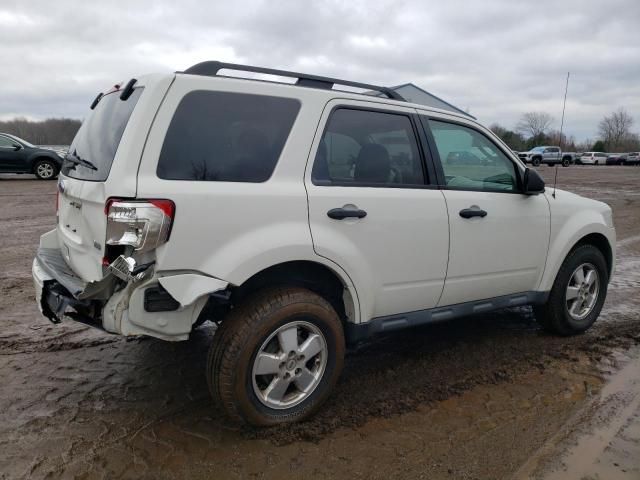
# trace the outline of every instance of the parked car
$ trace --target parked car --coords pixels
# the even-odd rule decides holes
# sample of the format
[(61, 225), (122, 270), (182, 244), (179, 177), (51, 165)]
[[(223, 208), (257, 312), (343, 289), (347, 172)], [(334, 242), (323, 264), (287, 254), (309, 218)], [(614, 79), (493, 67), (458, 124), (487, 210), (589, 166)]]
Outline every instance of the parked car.
[(606, 153), (598, 152), (584, 152), (580, 158), (579, 163), (585, 165), (601, 165), (606, 164), (606, 160), (608, 156)]
[(44, 180), (49, 180), (53, 179), (57, 176), (62, 164), (62, 156), (54, 151), (38, 147), (16, 136), (5, 133), (0, 133), (0, 172), (5, 173), (26, 173), (35, 174), (37, 178)]
[(628, 153), (626, 161), (627, 166), (628, 165), (640, 165), (640, 152), (630, 152), (632, 153)]
[(623, 153), (617, 153), (615, 154), (609, 154), (606, 160), (606, 165), (625, 165), (626, 163), (627, 158), (627, 154)]
[(517, 155), (525, 164), (529, 163), (534, 166), (538, 166), (541, 164), (546, 164), (551, 166), (557, 164), (561, 164), (565, 167), (567, 167), (574, 163), (576, 156), (574, 152), (562, 152), (559, 146), (540, 146), (539, 147), (535, 147), (526, 152), (521, 152)]
[[(588, 330), (600, 313), (614, 267), (616, 239), (611, 210), (606, 204), (563, 191), (547, 192), (541, 176), (521, 163), (498, 137), (470, 117), (411, 103), (387, 88), (298, 73), (205, 61), (182, 72), (141, 76), (97, 98), (73, 142), (60, 174), (57, 228), (43, 235), (32, 267), (38, 307), (54, 324), (69, 318), (120, 335), (147, 335), (170, 341), (186, 341), (193, 329), (208, 319), (217, 323), (207, 362), (207, 378), (212, 396), (232, 419), (256, 425), (269, 425), (308, 418), (326, 400), (342, 369), (345, 348), (380, 333), (507, 307), (533, 305), (537, 320), (546, 330), (567, 336)], [(296, 85), (217, 75), (221, 68), (296, 78)], [(467, 152), (482, 161), (469, 163), (445, 162), (451, 152)], [(377, 91), (389, 98), (336, 90), (341, 84)]]

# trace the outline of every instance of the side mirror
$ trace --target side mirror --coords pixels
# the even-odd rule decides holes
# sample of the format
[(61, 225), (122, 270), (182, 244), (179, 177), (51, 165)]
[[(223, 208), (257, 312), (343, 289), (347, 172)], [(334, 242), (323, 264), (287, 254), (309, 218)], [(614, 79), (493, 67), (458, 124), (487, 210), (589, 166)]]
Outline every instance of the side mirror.
[(523, 181), (523, 193), (527, 195), (536, 195), (545, 192), (545, 183), (541, 176), (534, 170), (529, 169), (531, 168), (526, 168), (524, 172)]
[(13, 150), (16, 151), (18, 151), (22, 149), (22, 146), (18, 144), (16, 144), (13, 146)]

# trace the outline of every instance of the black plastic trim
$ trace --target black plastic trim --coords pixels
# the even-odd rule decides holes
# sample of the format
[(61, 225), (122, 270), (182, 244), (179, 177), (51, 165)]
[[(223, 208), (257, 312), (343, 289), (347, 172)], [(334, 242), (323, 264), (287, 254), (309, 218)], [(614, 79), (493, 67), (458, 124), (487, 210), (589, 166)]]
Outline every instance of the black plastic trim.
[(391, 99), (401, 101), (406, 101), (400, 94), (386, 87), (345, 80), (303, 73), (247, 65), (228, 63), (217, 61), (205, 61), (192, 66), (180, 73), (205, 76), (217, 76), (219, 71), (224, 69), (257, 73), (279, 76), (283, 77), (298, 78), (296, 85), (307, 87), (325, 89), (331, 90), (334, 85), (340, 85), (376, 91), (382, 93)]
[(125, 86), (122, 91), (119, 98), (124, 101), (125, 101), (130, 97), (134, 90), (134, 85), (136, 84), (137, 80), (138, 79), (133, 78), (129, 80), (129, 81)]
[(359, 209), (353, 210), (342, 208), (333, 208), (327, 212), (327, 216), (332, 219), (341, 220), (345, 218), (362, 218), (366, 217), (367, 213), (366, 211)]
[(175, 311), (180, 307), (180, 303), (173, 298), (166, 290), (159, 285), (158, 285), (145, 289), (144, 296), (144, 310), (147, 312), (154, 312)]
[(485, 313), (505, 308), (546, 303), (550, 292), (529, 291), (525, 292), (447, 306), (428, 309), (374, 318), (368, 322), (359, 324), (349, 323), (345, 324), (345, 334), (349, 343), (356, 343), (366, 339), (376, 334), (386, 332), (449, 320), (476, 314)]
[(101, 91), (96, 97), (92, 103), (91, 102), (90, 109), (93, 111), (103, 96), (103, 94)]

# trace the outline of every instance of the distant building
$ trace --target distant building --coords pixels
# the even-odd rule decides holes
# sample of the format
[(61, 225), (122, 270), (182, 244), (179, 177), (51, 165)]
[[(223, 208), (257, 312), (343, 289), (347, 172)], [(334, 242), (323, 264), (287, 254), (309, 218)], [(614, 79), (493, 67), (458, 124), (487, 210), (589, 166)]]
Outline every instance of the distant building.
[[(450, 111), (467, 116), (474, 119), (476, 118), (461, 109), (430, 93), (411, 83), (407, 83), (390, 88), (398, 93), (409, 102)], [(381, 94), (376, 94), (376, 96), (384, 96)]]

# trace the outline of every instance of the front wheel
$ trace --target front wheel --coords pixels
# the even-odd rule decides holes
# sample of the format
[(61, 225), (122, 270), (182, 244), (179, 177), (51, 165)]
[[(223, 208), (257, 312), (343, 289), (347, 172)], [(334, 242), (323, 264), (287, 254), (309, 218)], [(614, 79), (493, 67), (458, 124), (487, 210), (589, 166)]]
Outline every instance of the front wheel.
[(535, 158), (533, 158), (531, 163), (534, 167), (538, 167), (540, 165), (541, 161), (541, 159), (537, 157)]
[(581, 333), (588, 329), (596, 320), (600, 313), (606, 297), (608, 280), (608, 272), (605, 259), (601, 251), (593, 245), (583, 245), (572, 251), (567, 257), (560, 268), (546, 304), (534, 307), (534, 311), (537, 321), (547, 330), (565, 336)]
[(34, 173), (38, 179), (44, 180), (48, 180), (53, 179), (57, 176), (58, 172), (58, 167), (53, 161), (49, 160), (38, 160), (34, 166)]
[(263, 291), (247, 299), (229, 313), (214, 336), (208, 357), (207, 376), (210, 392), (232, 420), (259, 426), (266, 426), (302, 420), (315, 412), (328, 397), (342, 370), (345, 348), (345, 342), (341, 320), (329, 302), (309, 290), (298, 288), (279, 288)]

